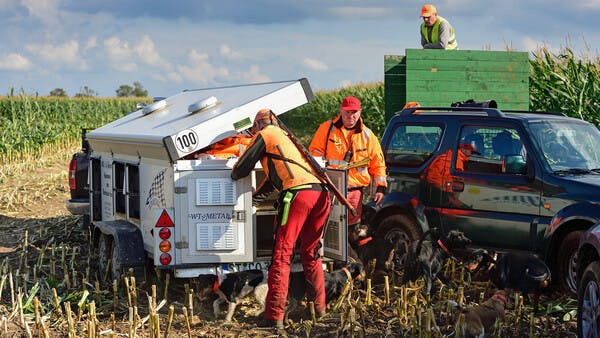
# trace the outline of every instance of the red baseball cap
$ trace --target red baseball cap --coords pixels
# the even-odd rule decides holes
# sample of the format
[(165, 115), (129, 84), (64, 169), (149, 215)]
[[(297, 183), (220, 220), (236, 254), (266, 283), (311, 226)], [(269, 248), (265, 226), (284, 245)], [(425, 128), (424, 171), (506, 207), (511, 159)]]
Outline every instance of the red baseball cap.
[(361, 103), (359, 99), (353, 96), (349, 96), (345, 98), (344, 98), (341, 104), (341, 109), (348, 111), (360, 111), (361, 109)]
[(437, 11), (434, 5), (430, 4), (425, 4), (427, 5), (423, 5), (421, 9), (421, 13), (420, 17), (428, 17), (432, 15), (433, 14), (437, 14)]
[(460, 143), (459, 146), (460, 149), (470, 150), (472, 153), (480, 155), (481, 153), (477, 151), (473, 145), (469, 143)]

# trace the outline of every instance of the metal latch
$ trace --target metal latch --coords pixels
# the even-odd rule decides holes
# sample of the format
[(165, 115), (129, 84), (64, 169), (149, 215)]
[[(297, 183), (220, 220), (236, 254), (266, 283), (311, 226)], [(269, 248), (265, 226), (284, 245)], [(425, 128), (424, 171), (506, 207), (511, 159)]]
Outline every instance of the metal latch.
[(187, 192), (187, 187), (183, 186), (179, 187), (175, 187), (174, 189), (174, 193), (177, 194), (186, 194)]
[(239, 211), (233, 210), (233, 214), (235, 215), (235, 220), (240, 222), (244, 222), (246, 219), (246, 212), (243, 210)]

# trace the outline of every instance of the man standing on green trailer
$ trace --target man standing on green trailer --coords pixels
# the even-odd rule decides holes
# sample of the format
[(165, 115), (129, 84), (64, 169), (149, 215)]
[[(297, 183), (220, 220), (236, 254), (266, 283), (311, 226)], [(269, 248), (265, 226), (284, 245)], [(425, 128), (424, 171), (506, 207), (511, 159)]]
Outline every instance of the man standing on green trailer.
[(455, 31), (449, 22), (442, 17), (437, 15), (437, 11), (434, 5), (428, 4), (422, 6), (420, 17), (424, 18), (421, 27), (421, 44), (424, 49), (439, 49), (454, 50), (459, 48), (455, 37)]

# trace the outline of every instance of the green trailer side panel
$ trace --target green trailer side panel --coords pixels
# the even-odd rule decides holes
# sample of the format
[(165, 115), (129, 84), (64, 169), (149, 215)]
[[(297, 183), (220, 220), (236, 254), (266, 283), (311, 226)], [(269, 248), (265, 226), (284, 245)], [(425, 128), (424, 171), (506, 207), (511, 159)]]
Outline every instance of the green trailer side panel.
[(408, 101), (417, 101), (423, 106), (437, 106), (446, 107), (455, 102), (471, 99), (478, 101), (496, 100), (500, 109), (508, 109), (529, 110), (529, 57), (527, 52), (458, 50), (452, 51), (440, 50), (406, 49), (406, 56), (388, 55), (384, 56), (384, 76), (386, 121)]

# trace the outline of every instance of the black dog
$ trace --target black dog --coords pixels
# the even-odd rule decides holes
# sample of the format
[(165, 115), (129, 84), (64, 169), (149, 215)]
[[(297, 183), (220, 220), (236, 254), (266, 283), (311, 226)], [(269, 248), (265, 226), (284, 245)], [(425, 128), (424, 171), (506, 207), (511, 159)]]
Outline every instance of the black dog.
[(225, 321), (229, 322), (232, 318), (236, 307), (246, 296), (252, 293), (254, 297), (260, 305), (260, 310), (254, 315), (258, 315), (264, 312), (267, 292), (268, 290), (266, 273), (259, 269), (237, 272), (227, 273), (224, 278), (214, 290), (219, 296), (213, 303), (213, 310), (216, 319), (218, 317), (220, 304), (224, 302), (228, 302), (228, 310)]
[[(364, 274), (364, 269), (362, 263), (358, 262), (352, 262), (341, 268), (333, 271), (324, 273), (324, 285), (326, 296), (326, 302), (327, 304), (338, 299), (349, 279), (353, 282), (361, 280)], [(296, 309), (296, 308), (308, 292), (312, 292), (312, 288), (306, 280), (303, 271), (290, 272), (288, 292), (288, 304), (286, 311), (285, 319), (287, 320), (288, 314)]]
[(477, 270), (482, 272), (488, 275), (490, 280), (497, 288), (502, 289), (508, 288), (520, 291), (523, 296), (533, 293), (535, 297), (536, 304), (541, 290), (549, 285), (551, 280), (551, 273), (549, 268), (543, 260), (531, 253), (517, 252), (512, 251), (500, 253), (490, 254), (485, 250), (479, 249), (474, 254), (481, 256), (481, 263)]
[[(353, 258), (357, 261), (362, 262), (363, 266), (368, 266), (372, 260), (375, 260), (374, 274), (381, 274), (395, 276), (393, 272), (398, 265), (401, 256), (407, 252), (408, 243), (400, 237), (390, 238), (392, 239), (370, 236), (368, 234), (368, 225), (358, 225), (354, 230), (349, 233), (348, 238), (355, 255)], [(372, 278), (370, 270), (366, 277)]]
[[(442, 270), (447, 259), (452, 256), (452, 250), (464, 250), (471, 242), (460, 230), (451, 230), (443, 239), (441, 237), (438, 229), (431, 229), (425, 233), (423, 237), (420, 241), (411, 243), (408, 251), (403, 260), (404, 271), (402, 283), (405, 284), (410, 281), (414, 281), (423, 276), (425, 283), (425, 289), (426, 295), (431, 295), (432, 288), (438, 275)], [(432, 241), (425, 241), (424, 239), (429, 233), (432, 237)]]

